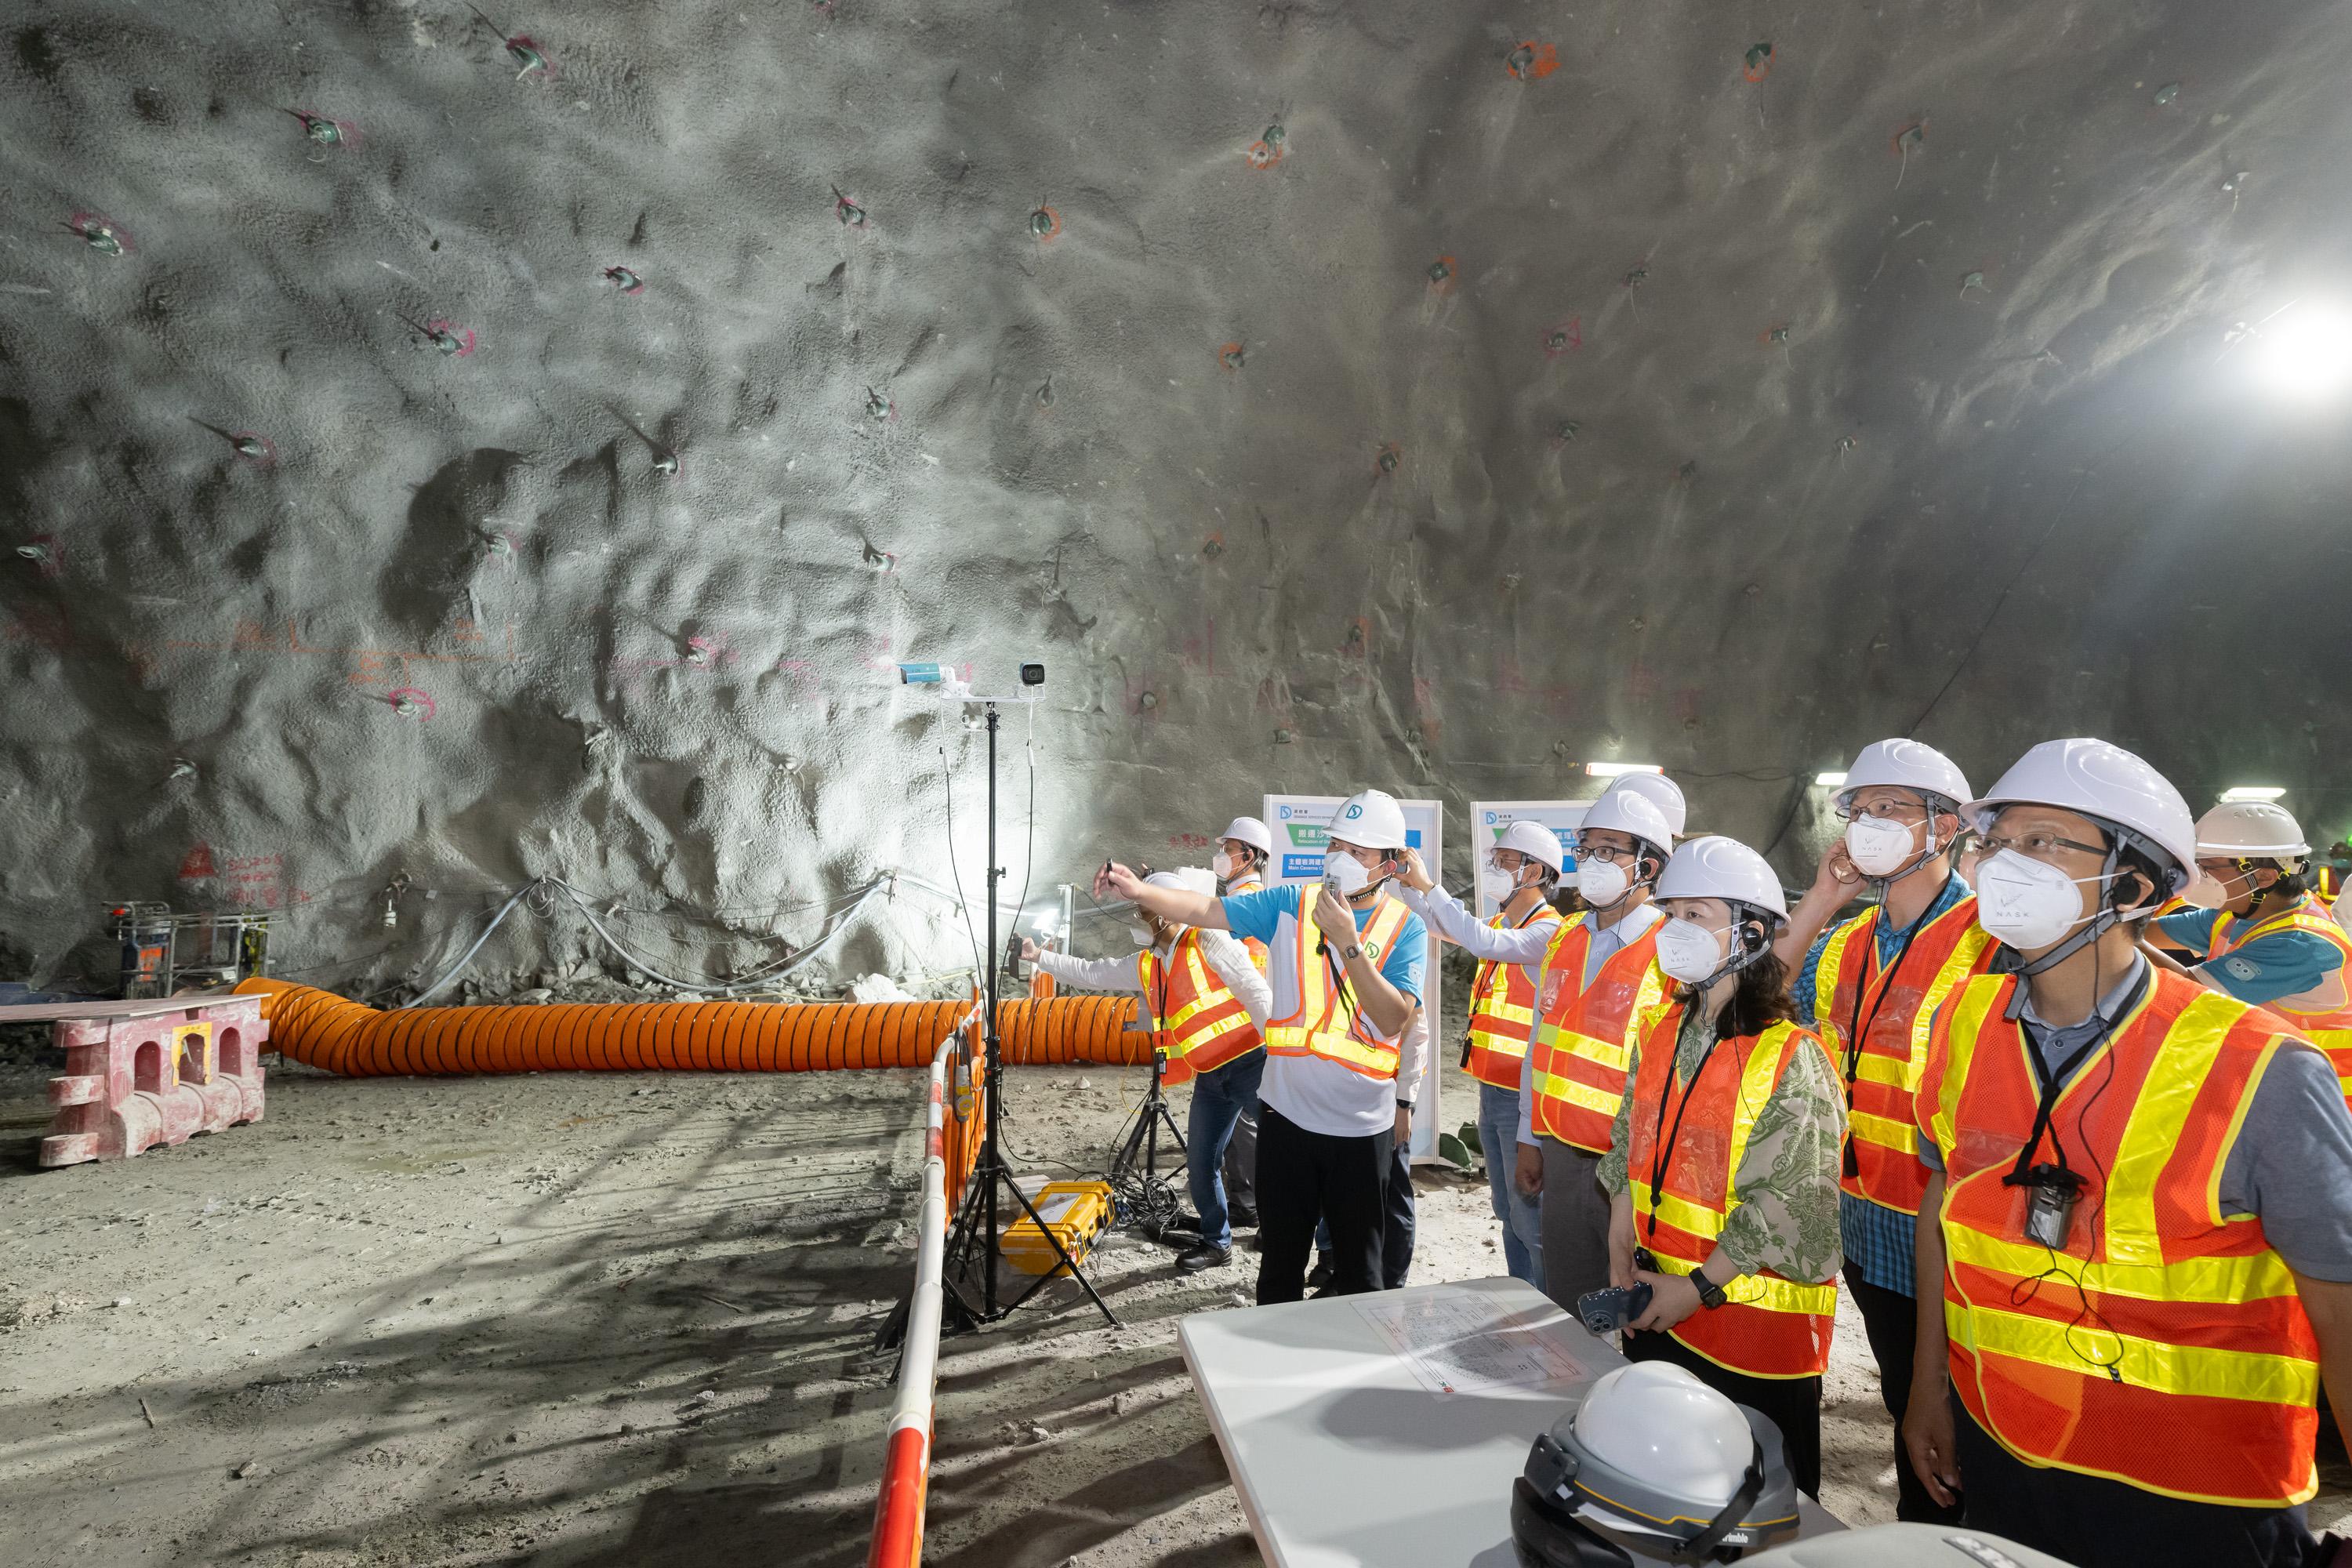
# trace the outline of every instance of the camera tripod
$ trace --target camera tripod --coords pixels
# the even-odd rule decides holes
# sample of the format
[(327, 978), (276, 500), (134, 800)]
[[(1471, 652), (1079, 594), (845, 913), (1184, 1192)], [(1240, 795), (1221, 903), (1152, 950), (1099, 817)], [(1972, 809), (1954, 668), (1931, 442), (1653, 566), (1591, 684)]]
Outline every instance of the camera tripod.
[[(1113, 1327), (1119, 1321), (1019, 1184), (1003, 1158), (1000, 1122), (1003, 1053), (999, 1031), (999, 963), (991, 961), (985, 975), (985, 1059), (982, 1080), (983, 1140), (946, 1240), (941, 1281), (944, 1325), (949, 1331), (962, 1331), (1003, 1321), (1055, 1278), (1070, 1277)], [(1002, 1299), (999, 1277), (1003, 1259), (1002, 1235), (1016, 1215), (1024, 1215), (1050, 1244), (1057, 1263), (1008, 1300)], [(988, 756), (987, 954), (998, 952), (997, 884), (1007, 873), (997, 861), (996, 761), (1000, 718), (996, 699), (968, 698), (984, 703)], [(894, 1349), (905, 1335), (913, 1298), (911, 1289), (893, 1310), (877, 1337), (877, 1349)], [(1010, 1213), (999, 1200), (1011, 1196)]]
[(1164, 1128), (1180, 1173), (1186, 1168), (1187, 1144), (1169, 1109), (1163, 1088), (1163, 1058), (1153, 1051), (1149, 1091), (1129, 1120), (1108, 1174), (1121, 1223), (1134, 1226), (1157, 1238), (1158, 1229), (1179, 1212), (1181, 1202), (1175, 1181), (1160, 1173), (1161, 1131)]

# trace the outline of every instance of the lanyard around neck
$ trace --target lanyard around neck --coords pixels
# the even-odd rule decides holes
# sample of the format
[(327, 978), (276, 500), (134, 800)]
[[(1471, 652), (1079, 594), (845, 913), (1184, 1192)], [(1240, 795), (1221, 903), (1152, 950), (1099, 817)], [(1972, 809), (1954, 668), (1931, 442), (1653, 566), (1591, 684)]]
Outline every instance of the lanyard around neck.
[(1647, 1219), (1647, 1237), (1654, 1238), (1658, 1210), (1657, 1201), (1664, 1177), (1689, 1102), (1700, 1079), (1721, 1040), (1719, 1034), (1711, 1039), (1705, 1054), (1693, 1068), (1688, 1083), (1685, 1086), (1670, 1131), (1665, 1123), (1666, 1101), (1673, 1097), (1675, 1077), (1678, 1075), (1682, 1031), (1690, 1027), (1697, 1014), (1686, 1006), (1674, 1042), (1666, 1079), (1661, 1094), (1654, 1134), (1654, 1155), (1650, 1183), (1651, 1208)]

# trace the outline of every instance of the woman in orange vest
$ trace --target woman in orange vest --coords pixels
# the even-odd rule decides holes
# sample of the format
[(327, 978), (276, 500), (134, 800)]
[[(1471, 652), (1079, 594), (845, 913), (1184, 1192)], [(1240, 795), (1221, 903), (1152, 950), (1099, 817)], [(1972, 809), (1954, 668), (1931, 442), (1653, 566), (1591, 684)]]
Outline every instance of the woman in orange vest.
[[(1239, 1108), (1255, 1104), (1265, 1059), (1261, 1047), (1271, 991), (1240, 943), (1225, 931), (1198, 930), (1140, 910), (1135, 931), (1141, 950), (1130, 959), (1083, 960), (1023, 944), (1023, 955), (1065, 984), (1094, 990), (1136, 992), (1156, 1027), (1156, 1047), (1169, 1061), (1171, 1079), (1192, 1084), (1186, 1130), (1187, 1180), (1198, 1216), (1191, 1226), (1172, 1225), (1169, 1231), (1190, 1240), (1176, 1258), (1176, 1268), (1186, 1274), (1223, 1266), (1232, 1256), (1231, 1221), (1219, 1167)], [(1207, 870), (1185, 868), (1150, 874), (1150, 886), (1201, 895), (1213, 894), (1214, 880)]]
[[(1540, 1200), (1518, 1190), (1514, 1180), (1517, 1131), (1524, 1122), (1519, 1089), (1535, 1022), (1542, 955), (1561, 921), (1551, 899), (1565, 860), (1559, 837), (1541, 823), (1523, 818), (1506, 825), (1487, 857), (1480, 877), (1497, 915), (1483, 922), (1434, 883), (1416, 851), (1407, 850), (1400, 878), (1403, 900), (1439, 934), (1479, 959), (1467, 1015), (1462, 1067), (1479, 1085), (1478, 1131), (1495, 1217), (1503, 1224), (1503, 1251), (1508, 1274), (1542, 1289)], [(1502, 936), (1517, 940), (1521, 957), (1507, 963), (1491, 945)]]
[(2091, 1568), (2223, 1563), (2273, 1568), (2331, 1560), (2310, 1537), (2301, 1506), (2315, 1490), (2316, 1394), (2324, 1380), (2339, 1419), (2352, 1408), (2352, 1124), (2330, 1063), (2273, 1016), (2150, 964), (2136, 946), (2140, 924), (2194, 873), (2198, 837), (2179, 793), (2139, 758), (2106, 742), (2081, 738), (2037, 745), (1968, 812), (1987, 850), (1979, 870), (1979, 921), (2006, 949), (1996, 971), (1962, 984), (1936, 1014), (1915, 1107), (1928, 1177), (1917, 1234), (1918, 1352), (1904, 1435), (1913, 1465), (1940, 1502), (1963, 1501), (1964, 1522)]
[(1624, 1334), (1628, 1359), (1672, 1361), (1737, 1402), (1763, 1412), (1780, 1429), (1796, 1486), (1818, 1497), (1820, 1479), (1820, 1401), (1835, 1311), (1840, 1159), (1844, 1105), (1834, 1067), (1819, 1036), (1797, 1021), (1771, 936), (1787, 917), (1780, 880), (1756, 851), (1727, 838), (1709, 835), (1684, 843), (1661, 874), (1655, 893), (1668, 919), (1656, 938), (1657, 966), (1675, 985), (1672, 1003), (1654, 1011), (1634, 1044), (1633, 1065), (1599, 1180), (1610, 1197), (1611, 1283), (1651, 1288), (1647, 1304)]

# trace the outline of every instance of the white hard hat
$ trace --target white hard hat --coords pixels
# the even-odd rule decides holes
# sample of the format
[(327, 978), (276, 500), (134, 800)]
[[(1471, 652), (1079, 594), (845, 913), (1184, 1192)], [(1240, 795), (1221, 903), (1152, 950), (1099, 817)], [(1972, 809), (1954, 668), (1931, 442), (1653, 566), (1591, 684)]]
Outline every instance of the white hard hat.
[(2225, 802), (2209, 810), (2195, 824), (2195, 847), (2199, 855), (2215, 858), (2262, 858), (2295, 859), (2308, 855), (2312, 848), (2294, 817), (2284, 808), (2270, 802)]
[(1604, 795), (1620, 791), (1629, 791), (1643, 797), (1655, 805), (1665, 822), (1670, 835), (1678, 837), (1685, 832), (1686, 811), (1684, 795), (1676, 784), (1663, 773), (1634, 773), (1621, 775), (1611, 784)]
[(1723, 1508), (1740, 1489), (1757, 1444), (1748, 1423), (1734, 1402), (1678, 1364), (1656, 1361), (1633, 1363), (1604, 1373), (1587, 1393), (1573, 1420), (1574, 1436), (1592, 1457), (1619, 1470), (1639, 1478), (1651, 1489), (1686, 1503), (1700, 1519)]
[(2195, 876), (2197, 833), (2185, 800), (2172, 784), (2138, 756), (2101, 739), (2077, 738), (2040, 742), (2011, 766), (1986, 796), (1969, 804), (1965, 814), (1979, 832), (1987, 832), (2002, 808), (2025, 804), (2049, 805), (2090, 816), (2118, 827), (2145, 848), (2171, 862), (2172, 886), (2162, 892), (2176, 892)]
[(1335, 814), (1328, 829), (1329, 837), (1363, 848), (1403, 849), (1408, 844), (1403, 813), (1394, 797), (1381, 790), (1367, 789), (1345, 800)]
[(1854, 759), (1834, 800), (1841, 812), (1849, 808), (1854, 795), (1865, 786), (1896, 786), (1927, 794), (1949, 802), (1955, 809), (1972, 798), (1969, 783), (1957, 765), (1941, 752), (1925, 743), (1906, 739), (1890, 739), (1867, 745)]
[(1188, 867), (1153, 872), (1144, 879), (1148, 885), (1165, 888), (1213, 897), (1216, 889), (1216, 878), (1213, 871), (1205, 868), (1192, 868)]
[(1234, 818), (1219, 837), (1223, 839), (1239, 841), (1270, 856), (1274, 850), (1273, 837), (1266, 825), (1258, 818), (1244, 816)]
[(1515, 850), (1530, 858), (1556, 872), (1562, 870), (1565, 856), (1559, 840), (1554, 830), (1530, 819), (1516, 819), (1508, 825), (1493, 847)]
[(1654, 889), (1656, 899), (1722, 899), (1748, 905), (1775, 918), (1776, 923), (1785, 921), (1788, 908), (1780, 882), (1762, 856), (1745, 845), (1717, 834), (1691, 838), (1674, 852)]
[(1598, 830), (1611, 830), (1628, 834), (1654, 847), (1662, 858), (1673, 848), (1674, 829), (1671, 822), (1646, 792), (1612, 785), (1585, 813), (1579, 828), (1580, 836)]

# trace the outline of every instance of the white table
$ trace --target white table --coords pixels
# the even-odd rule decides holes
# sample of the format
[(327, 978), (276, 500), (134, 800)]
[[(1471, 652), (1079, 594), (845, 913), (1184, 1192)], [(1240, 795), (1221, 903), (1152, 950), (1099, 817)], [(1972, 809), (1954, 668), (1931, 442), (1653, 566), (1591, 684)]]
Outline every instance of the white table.
[[(1523, 1282), (1502, 1277), (1368, 1295), (1194, 1314), (1180, 1325), (1180, 1342), (1263, 1556), (1277, 1568), (1517, 1568), (1508, 1524), (1511, 1489), (1533, 1443), (1599, 1375), (1625, 1363), (1618, 1352)], [(1843, 1528), (1831, 1514), (1801, 1498), (1801, 1537)], [(1430, 1342), (1432, 1329), (1461, 1330), (1453, 1350)]]

